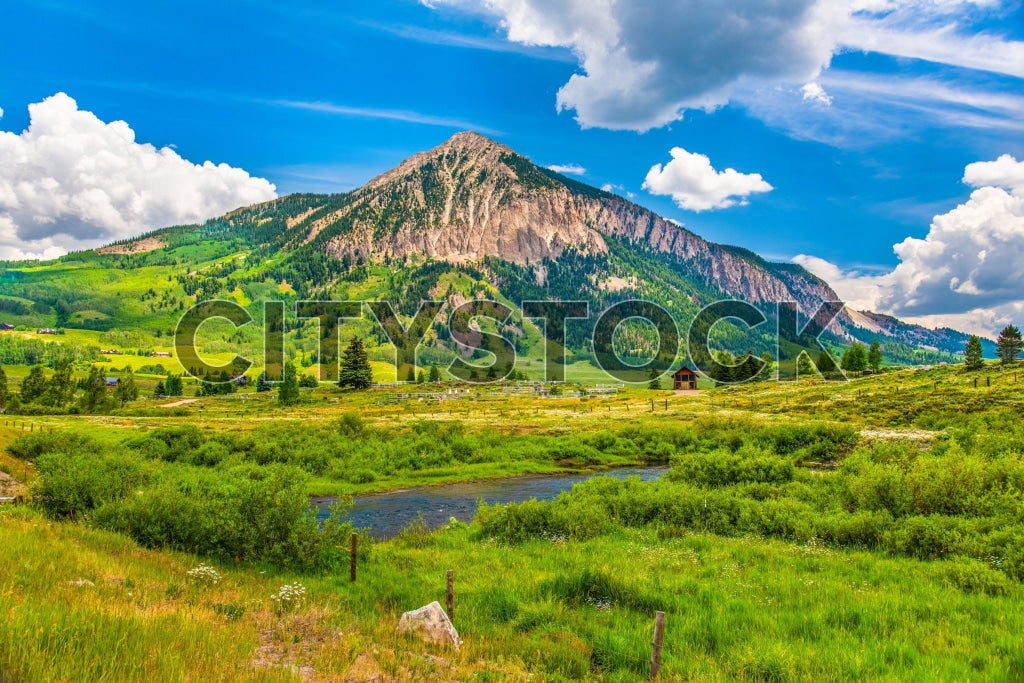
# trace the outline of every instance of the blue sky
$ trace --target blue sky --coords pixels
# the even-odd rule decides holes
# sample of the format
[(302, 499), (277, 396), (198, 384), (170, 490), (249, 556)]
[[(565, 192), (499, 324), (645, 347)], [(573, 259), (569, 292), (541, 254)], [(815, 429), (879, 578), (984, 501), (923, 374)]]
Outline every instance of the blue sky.
[[(1023, 196), (1016, 163), (1024, 159), (1024, 23), (1019, 2), (934, 0), (786, 1), (773, 17), (750, 1), (638, 3), (629, 8), (611, 0), (442, 2), (308, 3), (78, 3), (7, 1), (0, 36), (2, 129), (12, 150), (30, 122), (28, 107), (62, 91), (102, 122), (125, 121), (139, 143), (170, 147), (187, 161), (225, 163), (253, 177), (232, 179), (213, 203), (194, 207), (200, 213), (270, 191), (255, 179), (266, 178), (280, 193), (346, 191), (462, 129), (476, 129), (541, 163), (581, 166), (580, 180), (624, 194), (710, 240), (744, 246), (773, 259), (797, 259), (831, 280), (843, 296), (867, 306), (934, 324), (945, 322), (984, 331), (1024, 310), (1018, 294), (985, 292), (977, 271), (994, 266), (983, 261), (926, 289), (919, 282), (929, 248), (960, 239), (932, 232), (933, 221), (992, 186), (1012, 199)], [(35, 140), (20, 167), (0, 160), (0, 245), (9, 256), (57, 253), (177, 216), (160, 210), (97, 219), (120, 210), (116, 200), (74, 216), (26, 217), (9, 197), (5, 228), (3, 181), (14, 190), (43, 143)], [(988, 247), (1024, 247), (1017, 207), (986, 216), (999, 240)], [(965, 184), (965, 167), (1009, 155), (992, 185)], [(730, 30), (726, 12), (751, 18), (755, 28)], [(963, 225), (954, 230), (970, 251), (979, 226)], [(927, 243), (900, 256), (892, 248), (909, 237)], [(194, 181), (195, 195), (207, 197), (212, 170)], [(655, 164), (663, 164), (664, 175), (643, 186)], [(729, 183), (715, 174), (730, 168), (738, 173)], [(673, 148), (684, 150), (669, 174)], [(959, 246), (939, 257), (956, 261)], [(49, 150), (46, 165), (65, 156)], [(80, 233), (81, 224), (108, 222)]]

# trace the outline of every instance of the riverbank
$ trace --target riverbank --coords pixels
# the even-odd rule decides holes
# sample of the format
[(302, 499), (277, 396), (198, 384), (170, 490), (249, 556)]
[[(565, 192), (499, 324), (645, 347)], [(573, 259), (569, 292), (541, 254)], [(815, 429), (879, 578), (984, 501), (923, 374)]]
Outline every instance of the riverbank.
[(441, 469), (407, 472), (399, 476), (366, 483), (337, 482), (315, 477), (311, 478), (307, 486), (311, 498), (339, 498), (350, 496), (377, 495), (418, 488), (425, 488), (463, 483), (479, 483), (531, 476), (552, 476), (574, 474), (596, 473), (617, 468), (641, 468), (651, 464), (643, 460), (627, 458), (610, 458), (604, 462), (582, 465), (535, 462), (484, 463)]
[[(500, 479), (490, 479), (397, 490), (386, 493), (357, 496), (345, 517), (355, 528), (366, 530), (376, 539), (394, 538), (412, 525), (421, 525), (430, 531), (439, 528), (455, 520), (464, 524), (472, 521), (480, 503), (493, 504), (519, 503), (529, 500), (548, 501), (569, 490), (575, 485), (603, 475), (619, 478), (635, 477), (642, 481), (653, 481), (668, 472), (668, 466), (658, 467), (626, 467), (582, 470), (561, 474), (530, 475)], [(318, 507), (321, 522), (327, 521), (332, 505), (339, 501), (334, 497), (314, 497), (311, 502)]]

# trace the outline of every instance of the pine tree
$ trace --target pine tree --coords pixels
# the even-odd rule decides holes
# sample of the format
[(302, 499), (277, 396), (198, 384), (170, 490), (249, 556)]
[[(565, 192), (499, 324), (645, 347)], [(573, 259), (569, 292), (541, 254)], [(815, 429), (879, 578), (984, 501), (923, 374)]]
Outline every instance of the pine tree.
[(814, 372), (814, 368), (810, 358), (806, 351), (800, 354), (798, 361), (798, 378), (802, 378), (806, 375), (810, 375), (813, 376)]
[(115, 391), (115, 396), (119, 401), (122, 409), (127, 402), (137, 400), (139, 391), (134, 379), (134, 374), (132, 369), (128, 367), (120, 379)]
[(863, 344), (856, 342), (843, 353), (840, 363), (842, 370), (850, 372), (861, 372), (867, 368), (868, 364), (868, 354), (866, 349)]
[(437, 383), (441, 381), (441, 378), (439, 370), (436, 365), (431, 365), (429, 372), (429, 382), (433, 383)]
[(159, 380), (154, 390), (154, 397), (158, 398), (162, 398), (166, 396), (166, 388), (163, 380)]
[(966, 345), (965, 354), (965, 370), (974, 371), (982, 369), (984, 365), (982, 345), (980, 339), (977, 335), (971, 335)]
[(181, 375), (179, 375), (168, 373), (165, 383), (165, 392), (168, 397), (177, 397), (183, 395), (183, 384)]
[(58, 362), (53, 374), (47, 383), (43, 395), (39, 398), (39, 402), (49, 406), (61, 408), (71, 400), (74, 392), (74, 386), (72, 379), (71, 361), (67, 359), (63, 359)]
[(106, 387), (103, 368), (96, 366), (91, 366), (87, 378), (82, 385), (84, 392), (79, 401), (80, 410), (84, 413), (93, 413), (104, 403)]
[(284, 406), (290, 406), (297, 403), (300, 395), (295, 366), (291, 362), (287, 362), (284, 367), (283, 379), (278, 390), (278, 403)]
[(372, 383), (372, 370), (361, 339), (354, 337), (345, 350), (342, 360), (338, 384), (342, 388), (351, 388), (357, 390), (363, 390), (369, 388)]
[(867, 362), (868, 366), (875, 372), (879, 371), (883, 361), (883, 356), (879, 342), (877, 340), (873, 340), (868, 351)]
[(652, 366), (649, 377), (648, 389), (655, 390), (659, 390), (662, 388), (660, 378), (660, 374), (656, 368)]
[(1015, 325), (1008, 325), (1001, 331), (997, 341), (997, 354), (1002, 364), (1007, 364), (1015, 361), (1024, 349), (1024, 340), (1020, 331)]
[(30, 403), (40, 398), (47, 391), (47, 382), (43, 367), (38, 365), (32, 367), (27, 377), (22, 381), (20, 391), (20, 399), (22, 403)]
[(271, 390), (272, 386), (268, 378), (267, 372), (263, 371), (259, 376), (256, 383), (256, 392), (267, 392)]
[(405, 380), (406, 382), (411, 384), (416, 382), (415, 366), (410, 366), (407, 372)]
[(0, 410), (4, 410), (6, 408), (8, 396), (8, 382), (6, 374), (4, 371), (2, 366), (0, 366)]
[(420, 370), (417, 377), (416, 382), (418, 384), (424, 384), (426, 381), (426, 376), (423, 370)]

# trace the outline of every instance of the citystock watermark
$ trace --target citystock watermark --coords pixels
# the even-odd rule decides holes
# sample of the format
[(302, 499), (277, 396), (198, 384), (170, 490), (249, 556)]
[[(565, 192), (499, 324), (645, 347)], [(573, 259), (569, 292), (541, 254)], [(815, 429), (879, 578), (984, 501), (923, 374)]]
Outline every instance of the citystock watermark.
[[(565, 381), (570, 324), (584, 326), (584, 346), (588, 346), (592, 361), (612, 380), (627, 383), (643, 383), (659, 379), (684, 365), (721, 384), (740, 384), (764, 378), (768, 369), (777, 381), (792, 381), (809, 372), (831, 381), (847, 380), (821, 336), (845, 307), (842, 301), (824, 301), (810, 317), (802, 316), (797, 302), (777, 302), (768, 313), (747, 301), (719, 300), (699, 310), (689, 321), (684, 339), (677, 320), (665, 307), (653, 302), (635, 299), (616, 302), (593, 317), (588, 301), (523, 301), (517, 310), (499, 301), (476, 299), (453, 305), (445, 301), (421, 301), (414, 315), (401, 315), (391, 301), (307, 300), (295, 302), (290, 313), (291, 321), (318, 321), (319, 337), (316, 353), (321, 381), (339, 380), (342, 325), (369, 321), (375, 336), (383, 335), (395, 350), (395, 368), (418, 367), (417, 350), (438, 323), (457, 348), (446, 370), (454, 377), (467, 383), (486, 384), (508, 380), (517, 369), (517, 341), (501, 331), (520, 330), (528, 319), (541, 333), (544, 341), (543, 376), (550, 381)], [(286, 360), (285, 345), (289, 308), (284, 301), (269, 300), (248, 308), (229, 300), (210, 300), (198, 303), (183, 314), (175, 329), (174, 346), (178, 360), (189, 375), (211, 383), (244, 374), (257, 363), (239, 353), (226, 365), (210, 365), (196, 347), (201, 327), (212, 320), (225, 320), (237, 330), (259, 322), (250, 310), (262, 311), (263, 365), (267, 381), (281, 381)], [(616, 332), (629, 324), (647, 326), (658, 343), (638, 360), (616, 348)], [(756, 337), (774, 350), (770, 361), (755, 354), (714, 351), (712, 341), (717, 326), (730, 323), (717, 338), (748, 343)]]

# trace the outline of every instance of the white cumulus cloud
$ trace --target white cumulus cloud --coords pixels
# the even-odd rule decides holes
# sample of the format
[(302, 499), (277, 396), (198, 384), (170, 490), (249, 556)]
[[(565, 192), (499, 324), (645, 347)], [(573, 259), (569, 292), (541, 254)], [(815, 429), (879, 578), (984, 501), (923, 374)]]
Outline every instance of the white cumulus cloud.
[(643, 2), (604, 0), (422, 0), (429, 6), (449, 5), (474, 13), (482, 12), (499, 22), (512, 44), (569, 48), (576, 57), (582, 72), (572, 75), (558, 92), (556, 103), (559, 110), (572, 110), (581, 126), (644, 131), (681, 119), (686, 110), (714, 108), (759, 87), (812, 85), (843, 49), (863, 50), (1024, 77), (1024, 42), (1008, 40), (989, 31), (976, 31), (978, 17), (1007, 11), (1000, 0), (716, 0), (650, 0)]
[(241, 169), (208, 161), (196, 165), (178, 155), (172, 148), (136, 142), (134, 132), (125, 121), (103, 122), (90, 111), (80, 110), (75, 100), (62, 92), (29, 106), (30, 126), (19, 134), (0, 130), (0, 259), (51, 258), (74, 249), (89, 248), (164, 226), (202, 221), (241, 206), (274, 199), (277, 189), (265, 179), (253, 177)]
[(571, 163), (569, 164), (556, 164), (548, 165), (546, 168), (560, 174), (577, 175), (586, 175), (586, 169), (579, 164)]
[(643, 184), (643, 188), (655, 195), (669, 195), (680, 208), (698, 212), (713, 209), (720, 209), (746, 203), (746, 198), (751, 194), (771, 191), (773, 187), (757, 173), (750, 174), (742, 173), (730, 168), (720, 172), (715, 169), (706, 155), (690, 152), (678, 146), (669, 151), (673, 159), (664, 165), (656, 164), (650, 169)]
[(832, 103), (832, 99), (819, 83), (806, 83), (801, 89), (803, 101), (815, 102), (829, 107)]
[(1024, 163), (1006, 154), (994, 161), (969, 164), (965, 169), (964, 182), (975, 188), (966, 202), (934, 219), (925, 238), (908, 238), (893, 247), (901, 262), (890, 272), (881, 276), (845, 271), (826, 261), (805, 255), (793, 259), (832, 284), (838, 293), (860, 307), (872, 309), (931, 324), (949, 324), (991, 335), (997, 331), (996, 326), (1010, 321), (1024, 310), (1024, 204)]

